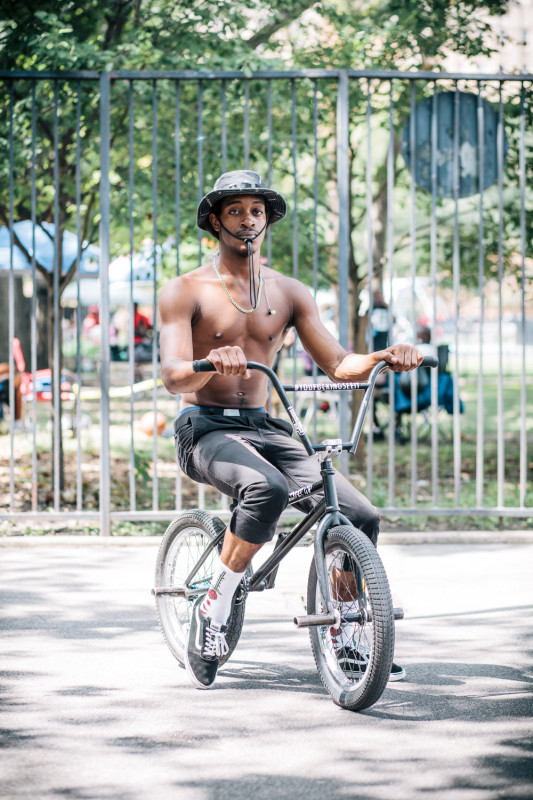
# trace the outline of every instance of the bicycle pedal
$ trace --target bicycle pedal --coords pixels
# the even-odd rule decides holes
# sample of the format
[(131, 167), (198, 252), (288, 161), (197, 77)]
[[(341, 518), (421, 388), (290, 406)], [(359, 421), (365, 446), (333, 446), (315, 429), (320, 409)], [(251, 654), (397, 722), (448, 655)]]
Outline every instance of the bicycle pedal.
[(340, 627), (340, 613), (336, 609), (330, 614), (326, 613), (322, 614), (305, 615), (294, 617), (293, 621), (297, 628), (315, 627), (322, 626), (334, 626), (336, 629)]
[(314, 533), (309, 533), (304, 536), (300, 540), (295, 546), (296, 547), (308, 547), (314, 543)]
[(400, 620), (404, 619), (404, 612), (403, 608), (394, 608), (394, 620)]

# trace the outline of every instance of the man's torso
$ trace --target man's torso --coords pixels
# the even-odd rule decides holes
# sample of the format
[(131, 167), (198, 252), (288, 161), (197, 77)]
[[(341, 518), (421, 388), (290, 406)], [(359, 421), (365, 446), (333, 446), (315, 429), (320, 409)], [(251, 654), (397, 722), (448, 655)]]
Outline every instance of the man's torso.
[[(187, 275), (190, 283), (188, 290), (194, 292), (195, 308), (191, 321), (194, 360), (205, 358), (212, 349), (227, 346), (240, 346), (249, 361), (255, 361), (271, 366), (291, 324), (294, 306), (293, 287), (294, 282), (270, 269), (263, 269), (263, 284), (258, 308), (250, 313), (244, 313), (233, 305), (213, 268), (209, 265)], [(242, 377), (214, 376), (199, 392), (183, 394), (184, 405), (221, 406), (231, 408), (252, 408), (264, 405), (266, 397), (266, 378), (262, 373), (254, 372), (248, 381)], [(246, 309), (250, 308), (249, 288), (227, 281), (226, 287), (234, 301)], [(255, 289), (259, 291), (258, 281)]]

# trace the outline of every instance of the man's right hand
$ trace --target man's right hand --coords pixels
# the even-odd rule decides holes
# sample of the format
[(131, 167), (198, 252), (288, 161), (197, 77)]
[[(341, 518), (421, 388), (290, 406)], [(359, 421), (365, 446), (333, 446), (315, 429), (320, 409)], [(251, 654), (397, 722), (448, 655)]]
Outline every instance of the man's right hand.
[(246, 368), (247, 360), (242, 349), (238, 346), (226, 346), (224, 347), (212, 349), (206, 357), (215, 367), (217, 373), (225, 375), (240, 375), (247, 379), (251, 378), (251, 372)]

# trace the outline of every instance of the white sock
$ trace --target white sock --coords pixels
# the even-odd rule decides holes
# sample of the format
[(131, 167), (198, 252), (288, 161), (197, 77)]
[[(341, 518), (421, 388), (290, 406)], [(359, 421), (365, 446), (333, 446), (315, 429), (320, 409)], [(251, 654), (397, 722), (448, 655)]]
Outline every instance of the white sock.
[(211, 618), (215, 623), (225, 625), (230, 615), (233, 596), (245, 572), (240, 573), (234, 572), (227, 567), (223, 563), (219, 558), (217, 566), (215, 568), (210, 588), (203, 601), (200, 608), (201, 613)]

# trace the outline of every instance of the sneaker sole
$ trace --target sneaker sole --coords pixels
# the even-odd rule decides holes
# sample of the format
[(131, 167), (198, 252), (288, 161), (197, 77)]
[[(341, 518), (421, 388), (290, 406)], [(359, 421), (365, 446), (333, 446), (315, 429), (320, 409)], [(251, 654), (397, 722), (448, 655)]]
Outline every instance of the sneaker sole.
[(189, 651), (185, 650), (185, 668), (188, 675), (193, 685), (197, 688), (201, 690), (209, 690), (213, 688), (215, 680), (210, 684), (206, 685), (200, 682), (196, 677), (190, 665), (188, 657), (188, 652)]
[(406, 676), (406, 672), (404, 668), (401, 668), (401, 672), (391, 673), (389, 677), (389, 682), (393, 682), (401, 680), (405, 678)]
[[(190, 680), (195, 688), (202, 690), (208, 690), (213, 688), (216, 678), (216, 674), (213, 681), (209, 684), (205, 684), (198, 680), (189, 662), (188, 645), (185, 648), (184, 654), (185, 668)], [(195, 613), (195, 610), (192, 612)]]

